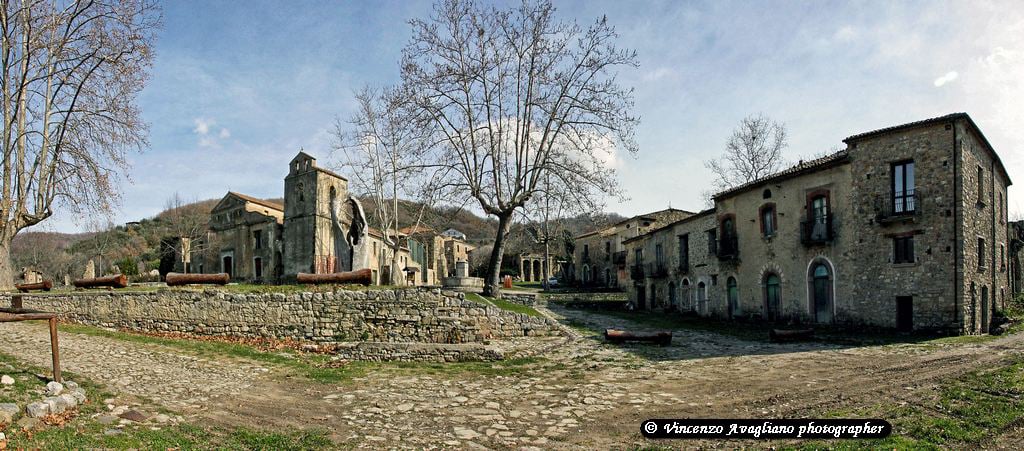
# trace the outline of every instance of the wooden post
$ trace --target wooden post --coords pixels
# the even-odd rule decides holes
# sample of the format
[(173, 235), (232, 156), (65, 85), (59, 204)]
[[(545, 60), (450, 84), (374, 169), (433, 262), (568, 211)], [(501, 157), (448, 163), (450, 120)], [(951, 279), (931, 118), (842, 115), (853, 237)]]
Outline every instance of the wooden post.
[(59, 382), (63, 382), (62, 379), (59, 358), (59, 349), (57, 331), (57, 319), (54, 317), (49, 319), (49, 324), (52, 359), (52, 364), (54, 381)]

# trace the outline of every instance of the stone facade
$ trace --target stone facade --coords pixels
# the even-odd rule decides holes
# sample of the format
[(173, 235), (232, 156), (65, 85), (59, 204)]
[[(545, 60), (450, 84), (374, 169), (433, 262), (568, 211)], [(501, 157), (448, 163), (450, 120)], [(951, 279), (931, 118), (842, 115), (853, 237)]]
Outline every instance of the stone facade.
[[(796, 322), (877, 326), (888, 328), (986, 333), (995, 309), (1010, 295), (1008, 256), (1010, 242), (1006, 216), (1008, 178), (997, 155), (968, 115), (955, 114), (853, 136), (844, 140), (848, 148), (716, 195), (714, 209), (626, 241), (632, 257), (630, 299), (640, 308), (678, 309), (721, 318), (743, 317)], [(681, 247), (671, 243), (689, 235), (689, 271), (676, 271)], [(708, 245), (713, 230), (716, 246)], [(712, 257), (695, 263), (703, 254)]]
[(690, 216), (691, 212), (669, 208), (643, 215), (639, 215), (619, 222), (609, 227), (576, 236), (572, 267), (570, 272), (575, 280), (567, 281), (585, 287), (624, 287), (630, 279), (626, 266), (627, 256), (623, 241), (643, 234), (657, 227)]
[(549, 258), (545, 260), (543, 253), (523, 253), (518, 256), (520, 272), (520, 280), (524, 282), (543, 282), (547, 273), (547, 278), (554, 277), (556, 265), (554, 255), (549, 254)]
[[(260, 282), (277, 282), (283, 274), (282, 252), (283, 248), (283, 223), (284, 209), (282, 205), (237, 193), (229, 192), (212, 210), (209, 224), (210, 232), (205, 243), (198, 243), (187, 271), (191, 273), (222, 272), (229, 274), (232, 279)], [(178, 247), (191, 247), (184, 240)], [(212, 262), (207, 261), (206, 255), (213, 258)], [(209, 245), (216, 249), (204, 249)]]
[[(550, 320), (507, 311), (466, 300), (462, 294), (435, 289), (410, 288), (390, 290), (343, 291), (316, 293), (237, 294), (218, 290), (197, 291), (169, 290), (145, 292), (86, 292), (35, 294), (22, 295), (25, 307), (57, 313), (62, 319), (84, 324), (144, 332), (178, 332), (187, 334), (300, 340), (324, 343), (355, 342), (420, 343), (479, 343), (492, 339), (531, 336), (560, 335), (557, 324)], [(11, 295), (0, 295), (0, 303), (7, 304)]]

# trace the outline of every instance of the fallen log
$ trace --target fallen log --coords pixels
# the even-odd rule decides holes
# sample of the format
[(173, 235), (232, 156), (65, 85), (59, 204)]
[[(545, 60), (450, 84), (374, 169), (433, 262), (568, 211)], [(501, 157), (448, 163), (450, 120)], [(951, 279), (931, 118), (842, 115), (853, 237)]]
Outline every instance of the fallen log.
[(777, 342), (807, 340), (814, 338), (814, 329), (772, 329), (769, 333), (770, 342)]
[(124, 288), (128, 287), (128, 279), (123, 273), (118, 275), (83, 279), (78, 279), (73, 281), (73, 286), (80, 288), (94, 288), (101, 287)]
[(324, 274), (319, 274), (297, 273), (297, 282), (301, 284), (360, 284), (365, 286), (372, 284), (372, 271), (368, 268), (354, 271)]
[(52, 281), (48, 280), (41, 281), (43, 282), (15, 284), (15, 288), (21, 292), (24, 293), (35, 290), (50, 291), (53, 286)]
[(230, 276), (226, 273), (204, 274), (190, 274), (170, 272), (165, 277), (165, 281), (168, 286), (176, 286), (192, 284), (202, 284), (225, 285), (230, 281)]
[(605, 334), (605, 339), (610, 342), (620, 343), (628, 341), (641, 342), (647, 342), (659, 344), (663, 346), (667, 346), (671, 344), (672, 336), (672, 332), (668, 331), (644, 332), (634, 332), (612, 329), (606, 329)]

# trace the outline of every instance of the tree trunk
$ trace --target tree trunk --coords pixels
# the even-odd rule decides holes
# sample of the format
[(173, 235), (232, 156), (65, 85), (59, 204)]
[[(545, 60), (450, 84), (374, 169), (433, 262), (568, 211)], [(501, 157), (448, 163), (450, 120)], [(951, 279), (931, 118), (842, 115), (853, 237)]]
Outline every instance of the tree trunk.
[(11, 241), (12, 239), (4, 237), (0, 237), (0, 290), (12, 290), (14, 287), (14, 271), (10, 253)]
[(490, 257), (484, 284), (484, 295), (494, 297), (500, 295), (501, 284), (499, 279), (505, 244), (505, 239), (510, 229), (512, 221), (512, 211), (498, 216), (498, 232)]

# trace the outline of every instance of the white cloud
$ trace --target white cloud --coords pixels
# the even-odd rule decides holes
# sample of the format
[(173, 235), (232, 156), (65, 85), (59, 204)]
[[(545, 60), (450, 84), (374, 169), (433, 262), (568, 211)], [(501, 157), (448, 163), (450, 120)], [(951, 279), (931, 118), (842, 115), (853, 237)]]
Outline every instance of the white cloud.
[(854, 40), (857, 36), (857, 31), (852, 26), (846, 25), (839, 28), (835, 33), (833, 37), (834, 40), (842, 42), (848, 42)]
[(212, 125), (216, 124), (216, 120), (201, 118), (194, 119), (195, 127), (193, 130), (193, 132), (199, 135), (207, 135)]
[(649, 71), (643, 75), (643, 80), (647, 82), (657, 81), (664, 78), (674, 75), (674, 70), (670, 68), (666, 67), (660, 67), (650, 71)]
[(940, 87), (944, 85), (957, 79), (959, 75), (956, 71), (951, 71), (938, 78), (934, 82), (935, 87)]
[(225, 139), (230, 138), (231, 134), (229, 130), (225, 128), (221, 128), (220, 133), (219, 131), (219, 136), (221, 139)]

